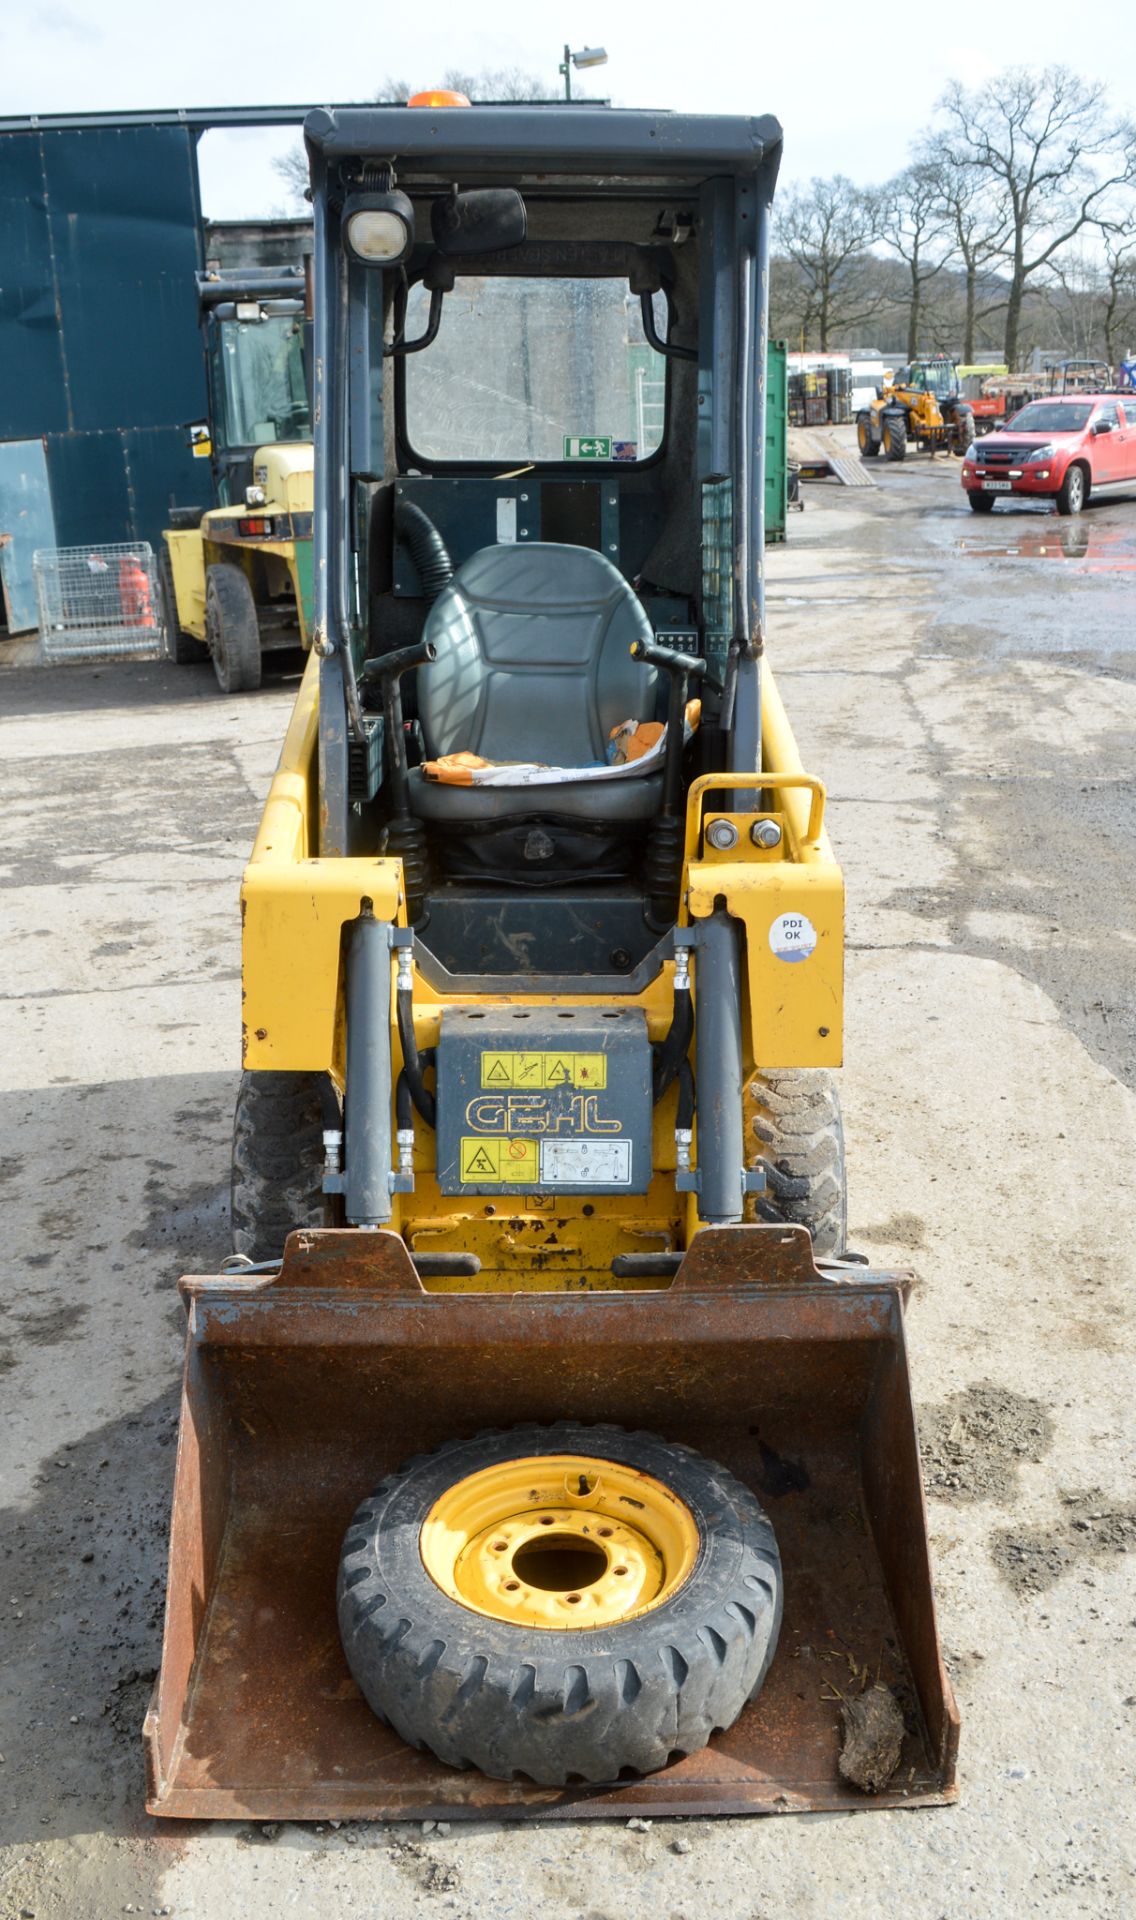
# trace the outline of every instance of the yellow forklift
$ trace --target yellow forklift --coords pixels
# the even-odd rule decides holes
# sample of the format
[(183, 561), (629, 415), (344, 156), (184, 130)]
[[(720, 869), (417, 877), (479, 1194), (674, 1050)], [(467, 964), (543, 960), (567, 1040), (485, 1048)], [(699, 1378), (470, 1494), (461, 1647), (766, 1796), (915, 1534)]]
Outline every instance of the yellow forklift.
[(209, 510), (173, 507), (158, 562), (168, 652), (179, 665), (212, 660), (219, 687), (229, 694), (259, 687), (265, 652), (309, 647), (311, 641), (313, 465), (310, 404), (306, 379), (305, 334), (309, 331), (302, 270), (277, 270), (198, 276), (198, 291), (206, 353), (210, 422), (190, 428), (194, 455), (212, 461), (216, 505)]
[[(318, 110), (306, 122), (315, 224), (315, 638), (243, 885), (243, 1064), (232, 1144), (234, 1254), (225, 1271), (181, 1282), (189, 1314), (161, 1672), (145, 1728), (150, 1812), (186, 1818), (606, 1817), (925, 1805), (953, 1798), (958, 1719), (939, 1648), (905, 1342), (906, 1276), (870, 1270), (847, 1252), (843, 1129), (834, 1076), (842, 1051), (843, 887), (825, 829), (825, 787), (803, 768), (767, 659), (763, 577), (765, 347), (771, 203), (782, 141), (777, 121), (606, 109), (473, 108), (430, 96), (419, 106)], [(636, 407), (645, 349), (659, 408)]]

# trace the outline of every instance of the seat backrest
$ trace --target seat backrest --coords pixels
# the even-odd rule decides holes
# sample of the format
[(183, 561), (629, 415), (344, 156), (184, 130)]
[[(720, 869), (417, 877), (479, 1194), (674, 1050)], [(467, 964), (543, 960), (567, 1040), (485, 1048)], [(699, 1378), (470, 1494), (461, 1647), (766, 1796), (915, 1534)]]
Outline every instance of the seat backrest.
[(630, 658), (631, 642), (654, 637), (648, 616), (626, 580), (606, 557), (591, 549), (546, 543), (488, 546), (470, 556), (429, 609), (423, 636), (437, 646), (437, 660), (418, 672), (418, 703), (428, 751), (433, 756), (465, 750), (499, 761), (532, 760), (557, 767), (602, 764), (611, 731), (627, 719), (652, 719), (656, 700), (656, 670)]

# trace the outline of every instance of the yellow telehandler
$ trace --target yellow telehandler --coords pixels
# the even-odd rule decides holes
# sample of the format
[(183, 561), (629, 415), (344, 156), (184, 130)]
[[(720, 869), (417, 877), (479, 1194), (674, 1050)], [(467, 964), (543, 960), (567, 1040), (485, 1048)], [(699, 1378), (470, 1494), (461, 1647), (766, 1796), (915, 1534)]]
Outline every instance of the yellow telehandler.
[(958, 1719), (939, 1650), (904, 1333), (905, 1276), (869, 1270), (846, 1253), (843, 1131), (833, 1077), (842, 1046), (842, 882), (824, 827), (824, 786), (804, 771), (764, 653), (762, 458), (770, 207), (782, 139), (777, 121), (599, 109), (473, 108), (433, 95), (404, 109), (319, 110), (306, 121), (315, 223), (315, 639), (242, 888), (244, 1062), (232, 1151), (234, 1256), (225, 1272), (182, 1281), (189, 1317), (161, 1673), (145, 1728), (150, 1811), (189, 1818), (621, 1816), (919, 1805), (953, 1798)]
[(922, 451), (948, 450), (962, 456), (975, 436), (974, 410), (962, 396), (956, 364), (944, 356), (915, 361), (897, 370), (877, 391), (876, 398), (858, 412), (856, 421), (858, 445), (862, 459), (877, 457), (881, 451), (890, 462), (903, 461), (910, 444)]

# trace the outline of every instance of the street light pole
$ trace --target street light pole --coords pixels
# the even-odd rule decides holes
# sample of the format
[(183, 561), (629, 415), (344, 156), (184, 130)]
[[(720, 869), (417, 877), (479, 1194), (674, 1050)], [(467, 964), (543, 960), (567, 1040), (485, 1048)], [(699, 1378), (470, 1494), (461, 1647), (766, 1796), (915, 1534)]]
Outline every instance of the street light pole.
[(606, 64), (608, 56), (605, 49), (601, 47), (585, 47), (574, 52), (567, 42), (563, 49), (564, 59), (558, 70), (564, 77), (566, 101), (570, 103), (572, 98), (571, 87), (571, 72), (573, 65), (578, 69)]

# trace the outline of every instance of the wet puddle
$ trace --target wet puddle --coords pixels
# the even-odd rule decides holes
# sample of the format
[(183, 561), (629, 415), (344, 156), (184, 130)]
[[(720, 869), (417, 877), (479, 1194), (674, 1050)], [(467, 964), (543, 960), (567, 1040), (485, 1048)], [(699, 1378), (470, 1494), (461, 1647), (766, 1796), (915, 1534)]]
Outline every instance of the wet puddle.
[(1101, 524), (1081, 517), (1066, 519), (1053, 515), (1027, 512), (995, 516), (981, 529), (974, 527), (955, 541), (955, 550), (969, 558), (1043, 560), (1075, 564), (1086, 574), (1136, 573), (1136, 520), (1125, 526)]

